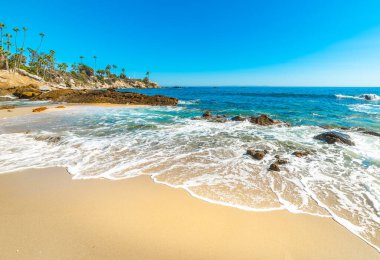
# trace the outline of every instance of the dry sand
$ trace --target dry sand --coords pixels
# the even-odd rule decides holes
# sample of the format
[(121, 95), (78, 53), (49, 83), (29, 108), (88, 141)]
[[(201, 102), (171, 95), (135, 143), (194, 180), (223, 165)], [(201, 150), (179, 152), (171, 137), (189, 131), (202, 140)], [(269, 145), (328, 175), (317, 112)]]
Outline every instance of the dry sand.
[(192, 197), (185, 191), (153, 183), (148, 176), (116, 181), (98, 179), (94, 180), (72, 180), (70, 175), (62, 168), (52, 168), (25, 171), (0, 175), (0, 259), (379, 259), (380, 255), (377, 251), (329, 218), (322, 218), (305, 215), (292, 214), (285, 211), (262, 213), (255, 213), (208, 203)]

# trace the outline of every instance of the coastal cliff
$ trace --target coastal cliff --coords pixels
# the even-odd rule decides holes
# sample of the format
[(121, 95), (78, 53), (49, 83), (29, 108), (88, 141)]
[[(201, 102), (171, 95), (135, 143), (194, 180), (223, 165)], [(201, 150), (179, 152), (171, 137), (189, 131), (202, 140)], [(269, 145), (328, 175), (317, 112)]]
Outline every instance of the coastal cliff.
[(46, 79), (33, 74), (21, 69), (17, 69), (13, 73), (6, 70), (0, 70), (0, 95), (8, 89), (19, 87), (31, 86), (40, 88), (41, 90), (68, 89), (110, 89), (108, 88), (116, 89), (139, 88), (137, 89), (148, 88), (157, 88), (161, 87), (157, 83), (146, 80), (112, 77), (114, 76), (100, 78), (100, 77), (83, 74), (79, 74), (64, 72), (55, 72), (53, 75)]

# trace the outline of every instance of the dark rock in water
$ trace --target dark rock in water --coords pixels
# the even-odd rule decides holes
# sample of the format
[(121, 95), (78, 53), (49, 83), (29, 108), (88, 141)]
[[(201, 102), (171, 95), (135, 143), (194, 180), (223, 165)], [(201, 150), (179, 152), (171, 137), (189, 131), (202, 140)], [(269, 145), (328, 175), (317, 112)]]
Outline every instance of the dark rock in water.
[(35, 100), (51, 100), (60, 102), (75, 103), (102, 103), (121, 104), (142, 105), (175, 106), (178, 104), (178, 99), (164, 96), (160, 95), (150, 96), (143, 94), (131, 92), (121, 92), (109, 90), (82, 90), (63, 89), (59, 90), (55, 90), (43, 93), (32, 99)]
[(379, 133), (372, 131), (363, 131), (363, 133), (374, 136), (380, 137), (380, 133)]
[(210, 122), (223, 123), (227, 122), (227, 119), (224, 117), (211, 117), (209, 118), (205, 118), (208, 119), (206, 120)]
[(207, 111), (203, 113), (202, 118), (207, 118), (205, 119), (210, 118), (212, 117), (212, 115), (210, 111), (209, 111)]
[(304, 157), (311, 154), (309, 151), (296, 151), (291, 154), (299, 158)]
[(351, 139), (349, 135), (334, 131), (330, 131), (332, 132), (326, 132), (318, 135), (313, 138), (315, 139), (327, 142), (328, 144), (341, 143), (346, 144), (351, 146), (355, 145), (353, 141), (349, 140)]
[(277, 125), (286, 126), (290, 126), (290, 124), (277, 120), (275, 120), (264, 114), (257, 117), (251, 117), (249, 118), (250, 122), (259, 125), (264, 126)]
[(245, 118), (240, 116), (236, 116), (230, 119), (233, 121), (244, 121), (247, 119)]
[(272, 163), (269, 168), (270, 171), (275, 171), (279, 172), (280, 170), (280, 168), (278, 164), (274, 163)]
[(249, 149), (248, 151), (247, 149), (247, 154), (254, 158), (254, 159), (258, 160), (262, 160), (268, 152), (267, 150), (255, 150)]
[(202, 118), (198, 117), (192, 117), (191, 120), (202, 120)]
[(272, 125), (276, 124), (275, 120), (274, 120), (268, 116), (263, 114), (258, 117), (252, 117), (250, 118), (250, 122), (256, 124), (264, 126)]
[(44, 141), (50, 143), (59, 143), (57, 142), (61, 141), (61, 137), (60, 136), (56, 136), (42, 135), (38, 135), (40, 136), (35, 136), (34, 139), (38, 141)]

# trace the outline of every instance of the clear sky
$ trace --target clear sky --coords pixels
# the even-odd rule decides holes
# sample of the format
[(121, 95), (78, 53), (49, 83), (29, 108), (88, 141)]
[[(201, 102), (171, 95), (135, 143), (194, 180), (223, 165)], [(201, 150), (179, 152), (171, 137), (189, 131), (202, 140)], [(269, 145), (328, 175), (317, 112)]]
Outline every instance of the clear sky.
[(97, 54), (99, 67), (113, 64), (125, 68), (129, 76), (142, 76), (146, 70), (150, 70), (152, 79), (163, 85), (246, 85), (345, 86), (380, 86), (380, 0), (252, 0), (248, 1), (176, 0), (77, 1), (69, 0), (34, 0), (10, 1), (0, 0), (0, 21), (6, 24), (9, 28), (25, 26), (29, 28), (27, 42), (27, 46), (36, 47), (39, 40), (38, 33), (43, 31), (46, 35), (43, 50), (55, 49), (59, 62), (78, 63), (80, 54), (85, 56), (85, 62), (92, 66), (92, 56)]

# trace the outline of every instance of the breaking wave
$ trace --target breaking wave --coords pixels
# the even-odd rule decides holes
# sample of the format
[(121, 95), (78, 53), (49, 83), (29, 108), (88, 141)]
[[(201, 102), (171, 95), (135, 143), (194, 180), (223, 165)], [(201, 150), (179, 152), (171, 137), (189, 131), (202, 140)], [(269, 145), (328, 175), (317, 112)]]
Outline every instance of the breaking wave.
[(380, 101), (380, 96), (379, 96), (375, 94), (363, 94), (355, 96), (345, 95), (339, 94), (335, 94), (336, 98), (343, 99), (355, 99), (359, 100), (376, 101)]

